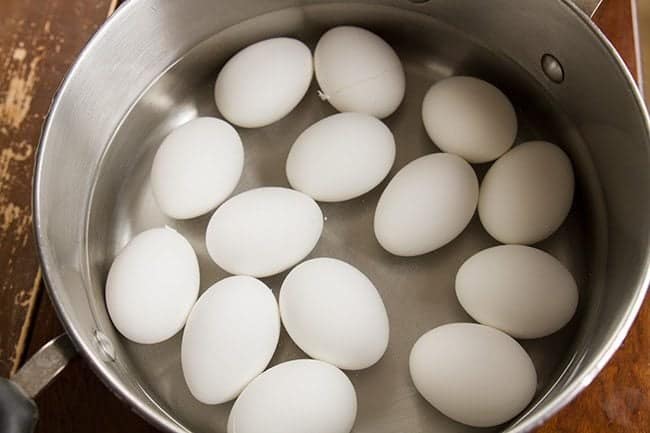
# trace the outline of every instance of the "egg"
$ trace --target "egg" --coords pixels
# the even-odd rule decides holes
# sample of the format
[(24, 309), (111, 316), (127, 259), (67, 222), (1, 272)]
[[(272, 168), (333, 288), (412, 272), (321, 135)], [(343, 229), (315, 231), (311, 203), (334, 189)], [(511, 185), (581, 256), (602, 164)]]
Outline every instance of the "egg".
[(192, 310), (183, 334), (181, 350), (181, 361), (184, 378), (193, 396), (204, 404), (220, 404), (236, 398), (248, 383), (264, 371), (271, 359), (278, 343), (280, 328), (280, 322), (277, 302), (270, 289), (262, 282), (254, 278), (246, 276), (232, 276), (217, 282), (204, 292)]
[(373, 366), (383, 355), (389, 342), (389, 321), (383, 302), (375, 286), (365, 275), (352, 265), (337, 259), (324, 257), (309, 260), (298, 265), (285, 278), (280, 291), (279, 300), (282, 323), (293, 341), (310, 357), (324, 361), (342, 369), (357, 370)]
[(392, 166), (395, 158), (395, 143), (393, 135), (386, 125), (374, 117), (360, 113), (340, 113), (328, 117), (317, 122), (309, 127), (297, 138), (290, 151), (286, 165), (286, 172), (289, 182), (294, 189), (301, 191), (318, 201), (331, 202), (345, 201), (362, 195), (374, 188), (386, 177)]
[(517, 120), (514, 108), (509, 100), (498, 88), (487, 82), (476, 78), (464, 76), (455, 76), (436, 82), (427, 92), (422, 103), (422, 117), (426, 131), (431, 139), (442, 151), (456, 154), (471, 163), (482, 163), (494, 160), (503, 154), (513, 145), (517, 132)]
[(317, 244), (323, 229), (323, 215), (317, 203), (310, 197), (300, 192), (280, 187), (262, 187), (241, 193), (224, 202), (213, 214), (208, 224), (206, 234), (206, 244), (209, 255), (216, 264), (229, 273), (257, 277), (265, 277), (279, 273), (293, 266), (307, 256)]
[(356, 392), (352, 384), (345, 374), (335, 367), (321, 361), (301, 359), (282, 363), (266, 371), (251, 382), (244, 390), (234, 404), (229, 416), (227, 428), (227, 433), (350, 433), (356, 418), (357, 406)]
[(198, 260), (189, 242), (173, 229), (166, 227), (147, 230), (134, 237), (119, 253), (111, 265), (107, 279), (105, 292), (107, 309), (110, 317), (117, 330), (126, 338), (137, 343), (146, 344), (158, 343), (170, 338), (182, 329), (198, 295), (200, 279)]
[(483, 325), (466, 323), (454, 323), (438, 327), (422, 335), (412, 348), (409, 361), (410, 373), (416, 389), (428, 402), (445, 415), (461, 423), (476, 427), (487, 427), (499, 425), (515, 417), (531, 402), (536, 390), (537, 376), (533, 363), (524, 349), (514, 340), (503, 332)]
[(413, 161), (405, 166), (395, 175), (381, 195), (376, 208), (374, 219), (374, 231), (377, 239), (381, 246), (391, 253), (400, 256), (415, 256), (427, 253), (442, 247), (458, 236), (469, 223), (475, 211), (478, 197), (478, 183), (475, 173), (468, 163), (456, 155), (444, 153), (437, 153), (424, 156)]
[(471, 257), (462, 265), (457, 274), (455, 284), (456, 293), (463, 308), (478, 322), (501, 330), (516, 338), (539, 338), (555, 332), (566, 325), (575, 313), (578, 301), (578, 292), (576, 283), (570, 272), (555, 258), (542, 250), (520, 245), (501, 245), (481, 251)]
[(400, 59), (390, 45), (373, 33), (362, 28), (351, 26), (340, 26), (327, 31), (318, 41), (314, 54), (314, 66), (316, 78), (321, 90), (321, 97), (326, 100), (340, 112), (361, 112), (380, 118), (385, 118), (394, 112), (402, 102), (405, 92), (405, 74)]
[(238, 183), (243, 169), (244, 153), (242, 142), (236, 130), (226, 122), (217, 118), (203, 117), (189, 121), (171, 132), (164, 140), (156, 152), (151, 169), (151, 186), (153, 195), (162, 212), (175, 219), (185, 219), (197, 217), (208, 212), (216, 207), (230, 195)]
[(545, 141), (533, 141), (516, 146), (496, 161), (486, 174), (481, 185), (478, 209), (480, 219), (487, 232), (499, 242), (511, 244), (533, 244), (547, 238), (559, 228), (569, 213), (574, 195), (574, 175), (570, 159), (559, 147)]
[(218, 74), (214, 90), (215, 102), (221, 114), (230, 122), (241, 127), (252, 128), (261, 127), (274, 123), (289, 114), (300, 102), (309, 88), (313, 74), (313, 64), (311, 50), (299, 40), (285, 37), (278, 37), (257, 42), (241, 50), (226, 63)]

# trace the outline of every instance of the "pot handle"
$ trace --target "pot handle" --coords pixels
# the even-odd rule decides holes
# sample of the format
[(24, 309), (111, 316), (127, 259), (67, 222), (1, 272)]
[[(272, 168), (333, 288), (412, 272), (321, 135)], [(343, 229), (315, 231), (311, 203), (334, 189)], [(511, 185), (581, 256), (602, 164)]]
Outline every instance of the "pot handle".
[(35, 429), (38, 418), (38, 409), (33, 399), (60, 373), (70, 360), (76, 355), (76, 351), (70, 339), (66, 334), (62, 334), (46, 344), (23, 365), (10, 379), (0, 378), (0, 433), (32, 433)]
[(8, 433), (32, 433), (35, 429), (38, 416), (38, 410), (35, 403), (20, 387), (10, 380), (4, 378), (0, 378), (0, 431)]
[(574, 3), (586, 14), (591, 18), (595, 14), (603, 0), (574, 0)]

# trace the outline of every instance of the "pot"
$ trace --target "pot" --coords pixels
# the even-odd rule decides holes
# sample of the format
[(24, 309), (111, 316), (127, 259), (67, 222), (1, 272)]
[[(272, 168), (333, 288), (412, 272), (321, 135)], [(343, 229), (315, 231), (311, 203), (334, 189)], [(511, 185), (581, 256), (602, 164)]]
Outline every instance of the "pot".
[[(113, 257), (138, 231), (165, 224), (173, 225), (194, 244), (200, 259), (202, 289), (226, 274), (208, 260), (202, 238), (208, 218), (179, 222), (167, 220), (154, 205), (148, 182), (151, 160), (159, 142), (171, 129), (199, 115), (218, 115), (211, 94), (217, 71), (234, 52), (257, 40), (280, 35), (298, 36), (312, 47), (324, 30), (340, 24), (356, 24), (378, 33), (397, 49), (407, 71), (407, 94), (401, 108), (385, 122), (394, 131), (399, 150), (393, 173), (414, 158), (436, 150), (426, 136), (419, 117), (420, 104), (427, 87), (440, 78), (455, 74), (474, 75), (498, 85), (516, 106), (520, 127), (518, 140), (545, 139), (561, 145), (573, 159), (577, 182), (575, 203), (564, 227), (540, 246), (565, 262), (580, 285), (580, 304), (574, 320), (561, 331), (543, 339), (521, 341), (538, 370), (539, 384), (534, 402), (511, 423), (486, 431), (527, 432), (543, 423), (589, 384), (621, 344), (643, 301), (648, 281), (649, 201), (649, 135), (647, 111), (632, 78), (612, 46), (581, 10), (567, 0), (418, 1), (412, 0), (299, 1), (132, 0), (121, 6), (86, 46), (55, 97), (38, 150), (34, 184), (34, 221), (44, 277), (51, 297), (67, 333), (42, 350), (13, 379), (0, 385), (0, 405), (8, 423), (2, 431), (13, 433), (31, 430), (37, 409), (29, 399), (59, 371), (76, 348), (110, 390), (151, 423), (166, 432), (224, 432), (230, 405), (208, 406), (195, 402), (184, 384), (180, 367), (180, 335), (158, 345), (142, 346), (128, 342), (112, 327), (104, 303), (104, 282)], [(417, 395), (409, 378), (406, 357), (415, 339), (425, 331), (443, 323), (469, 320), (453, 295), (453, 276), (464, 259), (479, 250), (495, 244), (475, 219), (457, 241), (433, 253), (414, 259), (395, 258), (382, 251), (373, 239), (370, 221), (381, 187), (351, 204), (322, 204), (328, 227), (314, 254), (340, 257), (363, 267), (380, 290), (391, 318), (391, 346), (379, 365), (350, 376), (357, 390), (360, 409), (354, 432), (475, 432), (444, 417)], [(285, 185), (284, 162), (290, 144), (306, 126), (334, 111), (329, 105), (317, 99), (315, 83), (305, 99), (287, 118), (266, 128), (240, 131), (248, 156), (239, 191), (262, 185)], [(272, 363), (303, 356), (284, 334)], [(264, 280), (277, 290), (283, 275)], [(489, 168), (476, 165), (479, 177)]]

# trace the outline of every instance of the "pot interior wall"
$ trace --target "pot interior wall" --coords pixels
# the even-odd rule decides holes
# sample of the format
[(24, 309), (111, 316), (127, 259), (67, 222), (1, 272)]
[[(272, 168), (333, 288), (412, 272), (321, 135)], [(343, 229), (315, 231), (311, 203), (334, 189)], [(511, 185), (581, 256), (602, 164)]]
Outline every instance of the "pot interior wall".
[[(109, 322), (104, 305), (104, 282), (113, 257), (137, 232), (167, 224), (188, 237), (200, 257), (202, 291), (226, 275), (208, 258), (203, 238), (208, 217), (183, 222), (166, 219), (156, 207), (147, 182), (152, 158), (163, 137), (175, 127), (197, 116), (220, 116), (213, 102), (212, 89), (218, 70), (231, 55), (252, 42), (277, 35), (298, 37), (313, 48), (319, 36), (328, 28), (342, 24), (357, 24), (379, 33), (397, 50), (407, 70), (407, 96), (399, 110), (385, 121), (396, 136), (397, 158), (389, 178), (408, 162), (420, 156), (439, 151), (423, 130), (420, 113), (422, 98), (429, 85), (449, 75), (473, 75), (494, 83), (510, 97), (516, 107), (519, 124), (517, 143), (534, 139), (549, 140), (563, 147), (572, 158), (577, 178), (576, 198), (569, 218), (557, 233), (537, 246), (555, 255), (571, 270), (580, 287), (579, 313), (567, 327), (549, 337), (521, 342), (535, 363), (539, 379), (536, 401), (530, 407), (540, 409), (556, 383), (561, 387), (580, 364), (602, 302), (608, 229), (604, 200), (592, 154), (575, 123), (548, 88), (557, 85), (542, 81), (498, 49), (489, 48), (466, 29), (453, 27), (425, 14), (387, 7), (349, 3), (316, 5), (285, 9), (247, 20), (221, 31), (190, 50), (179, 61), (154, 81), (125, 115), (103, 155), (95, 181), (87, 219), (87, 283), (91, 308), (98, 328), (109, 337), (116, 349), (116, 366), (151, 398), (151, 403), (187, 429), (196, 432), (224, 432), (230, 404), (209, 407), (193, 400), (184, 382), (180, 364), (180, 334), (165, 343), (147, 346), (133, 344), (120, 337)], [(457, 269), (469, 255), (497, 243), (482, 229), (477, 217), (457, 240), (435, 252), (417, 258), (398, 258), (384, 252), (373, 237), (372, 216), (384, 183), (359, 199), (344, 203), (320, 204), (327, 219), (322, 239), (311, 256), (333, 256), (353, 263), (373, 280), (385, 302), (391, 322), (391, 341), (385, 357), (374, 368), (349, 374), (358, 392), (359, 412), (355, 433), (500, 431), (509, 428), (473, 429), (448, 420), (418, 396), (408, 376), (408, 352), (421, 333), (444, 323), (470, 320), (455, 299), (453, 280)], [(246, 151), (245, 170), (236, 192), (264, 185), (288, 186), (283, 166), (292, 141), (309, 125), (335, 111), (318, 97), (315, 82), (298, 108), (280, 122), (261, 129), (239, 129)], [(284, 332), (272, 364), (304, 356)], [(285, 273), (263, 280), (277, 293)], [(490, 164), (474, 166), (481, 179)]]

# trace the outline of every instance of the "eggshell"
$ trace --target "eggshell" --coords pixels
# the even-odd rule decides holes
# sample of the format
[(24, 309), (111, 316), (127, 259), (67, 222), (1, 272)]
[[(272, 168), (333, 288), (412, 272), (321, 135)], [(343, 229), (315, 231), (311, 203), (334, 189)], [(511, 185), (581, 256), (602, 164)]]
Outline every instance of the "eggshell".
[(216, 104), (221, 114), (230, 122), (238, 126), (249, 128), (266, 126), (283, 118), (295, 108), (307, 92), (313, 75), (313, 65), (311, 52), (307, 46), (299, 40), (283, 37), (260, 41), (241, 50), (224, 65), (217, 78), (214, 91)]
[(377, 205), (374, 220), (374, 229), (376, 237), (382, 247), (393, 254), (401, 256), (414, 256), (424, 254), (440, 248), (458, 236), (471, 220), (475, 210), (478, 197), (478, 183), (475, 173), (469, 164), (458, 156), (444, 153), (425, 155), (409, 163), (398, 172), (390, 182), (382, 194)]
[(293, 341), (310, 357), (324, 361), (343, 369), (355, 370), (367, 368), (376, 363), (383, 355), (387, 348), (389, 337), (389, 326), (388, 317), (382, 300), (373, 283), (360, 271), (348, 263), (332, 258), (317, 258), (299, 264), (286, 277), (281, 287), (279, 299), (282, 322)]
[(472, 256), (461, 266), (456, 277), (456, 293), (463, 308), (478, 322), (501, 330), (516, 338), (536, 338), (545, 336), (555, 332), (567, 324), (575, 312), (578, 301), (578, 292), (576, 283), (570, 272), (556, 259), (546, 252), (530, 247), (518, 245), (502, 245), (484, 250)]
[(278, 343), (280, 328), (279, 313), (277, 303), (270, 289), (263, 283), (255, 278), (244, 276), (234, 276), (223, 279), (211, 286), (200, 298), (192, 310), (183, 334), (181, 353), (182, 370), (187, 384), (193, 396), (204, 404), (220, 404), (237, 397), (247, 384), (265, 370), (271, 359)]
[(489, 427), (503, 423), (513, 418), (529, 404), (535, 394), (537, 377), (533, 363), (524, 349), (514, 340), (503, 332), (483, 325), (466, 323), (455, 323), (438, 327), (422, 335), (413, 347), (410, 356), (410, 371), (412, 379), (418, 391), (428, 402), (445, 415), (461, 423), (477, 427)]
[(486, 174), (482, 182), (478, 207), (479, 217), (484, 227), (492, 237), (503, 243), (522, 244), (532, 244), (547, 238), (560, 227), (570, 210), (574, 193), (574, 176), (570, 158), (558, 147), (545, 141), (533, 141), (516, 146), (496, 161)]
[(356, 393), (352, 384), (344, 373), (335, 367), (321, 361), (301, 359), (285, 362), (268, 370), (256, 378), (247, 386), (233, 405), (228, 421), (227, 433), (350, 433), (356, 417), (357, 407)]
[(464, 76), (454, 76), (435, 83), (426, 93), (422, 106), (422, 115), (425, 128), (430, 138), (442, 151), (455, 154), (472, 163), (481, 163), (491, 161), (502, 155), (513, 145), (517, 132), (517, 120), (513, 106), (506, 96), (498, 88), (487, 82), (476, 78)]
[(340, 112), (361, 112), (380, 118), (385, 118), (394, 112), (403, 101), (405, 90), (405, 74), (400, 59), (392, 48), (383, 39), (371, 32), (362, 28), (350, 26), (340, 26), (327, 31), (318, 41), (314, 55), (315, 74), (323, 96), (327, 100)]
[(206, 245), (210, 256), (216, 264), (229, 273), (259, 277), (264, 277), (279, 273), (291, 267), (308, 255), (318, 242), (323, 228), (323, 215), (315, 201), (301, 192), (279, 187), (263, 187), (244, 192), (229, 199), (216, 210), (209, 222), (206, 234)]
[(153, 195), (162, 212), (173, 218), (184, 219), (197, 217), (215, 208), (231, 194), (240, 179), (244, 161), (244, 152), (241, 140), (234, 128), (222, 120), (208, 117), (202, 117), (190, 121), (174, 130), (166, 137), (157, 151), (153, 162), (151, 174), (151, 184)]
[(113, 262), (108, 274), (106, 286), (106, 304), (111, 320), (119, 332), (128, 339), (137, 343), (146, 344), (159, 343), (175, 335), (184, 325), (188, 315), (198, 295), (200, 279), (198, 260), (189, 242), (181, 235), (172, 229), (166, 227), (147, 230), (137, 235), (122, 249)]
[(318, 201), (335, 202), (347, 200), (360, 196), (377, 186), (387, 175), (395, 160), (395, 143), (393, 135), (386, 125), (374, 117), (360, 113), (340, 113), (323, 119), (312, 125), (299, 136), (291, 148), (286, 165), (287, 178), (294, 189), (301, 191)]

